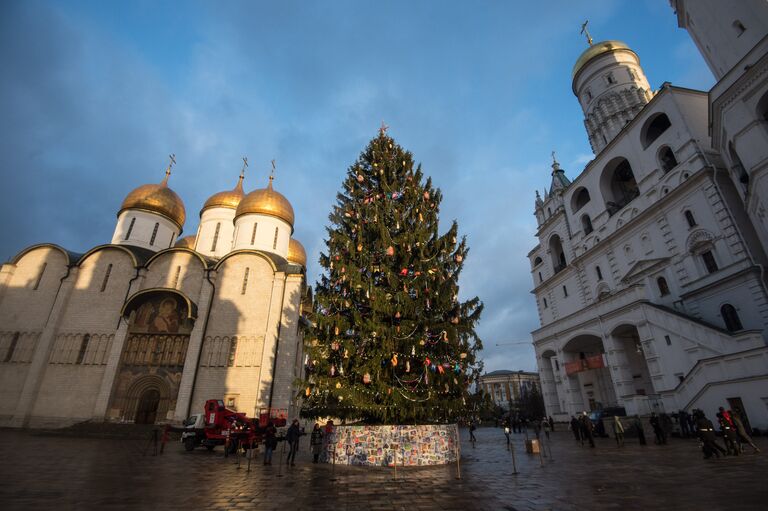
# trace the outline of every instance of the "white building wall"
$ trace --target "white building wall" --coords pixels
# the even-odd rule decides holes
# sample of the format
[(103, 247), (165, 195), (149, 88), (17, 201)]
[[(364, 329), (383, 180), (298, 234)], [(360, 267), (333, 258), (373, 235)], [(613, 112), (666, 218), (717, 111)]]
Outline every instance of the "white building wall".
[(227, 254), (233, 249), (235, 228), (234, 223), (235, 210), (230, 208), (209, 208), (202, 212), (196, 240), (195, 250), (209, 257), (220, 258)]
[[(181, 233), (181, 229), (175, 223), (161, 215), (140, 210), (123, 210), (118, 217), (117, 224), (111, 242), (113, 244), (125, 244), (157, 251), (171, 247)], [(157, 223), (158, 228), (153, 240), (152, 236)], [(129, 227), (134, 219), (133, 228)]]
[[(284, 258), (287, 257), (289, 244), (292, 228), (287, 222), (272, 216), (253, 214), (246, 214), (237, 218), (235, 222), (235, 237), (233, 250), (240, 250), (244, 249), (259, 250), (276, 254)], [(256, 226), (255, 237), (254, 234), (254, 226)], [(275, 242), (276, 231), (278, 236)]]

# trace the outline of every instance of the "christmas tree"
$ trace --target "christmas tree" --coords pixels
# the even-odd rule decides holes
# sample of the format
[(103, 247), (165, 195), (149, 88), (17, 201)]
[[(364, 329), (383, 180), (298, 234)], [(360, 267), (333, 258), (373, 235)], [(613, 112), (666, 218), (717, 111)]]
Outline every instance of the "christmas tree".
[(307, 358), (306, 379), (302, 381), (303, 415), (310, 417), (334, 417), (376, 423), (397, 423), (402, 424), (448, 421), (464, 414), (469, 385), (480, 372), (476, 356), (482, 345), (474, 330), (483, 307), (478, 297), (459, 303), (458, 278), (468, 252), (465, 238), (457, 240), (458, 226), (455, 221), (444, 235), (438, 233), (440, 190), (433, 188), (431, 178), (424, 180), (420, 165), (414, 168), (412, 154), (396, 144), (383, 125), (378, 136), (374, 138), (349, 170), (329, 219), (327, 251), (319, 257), (324, 272), (316, 286), (312, 328), (305, 337)]

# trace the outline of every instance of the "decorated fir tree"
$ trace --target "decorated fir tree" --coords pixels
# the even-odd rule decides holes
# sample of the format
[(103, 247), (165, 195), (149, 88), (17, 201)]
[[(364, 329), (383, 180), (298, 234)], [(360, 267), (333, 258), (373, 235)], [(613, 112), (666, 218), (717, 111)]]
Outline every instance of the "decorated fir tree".
[(458, 299), (458, 278), (468, 251), (465, 238), (457, 239), (458, 226), (455, 220), (446, 234), (437, 232), (441, 191), (432, 187), (431, 178), (424, 180), (420, 165), (414, 168), (412, 154), (396, 144), (383, 127), (349, 170), (329, 219), (327, 250), (319, 259), (324, 272), (316, 286), (313, 327), (306, 337), (307, 379), (302, 382), (303, 414), (313, 417), (328, 416), (374, 423), (418, 423), (451, 420), (464, 413), (468, 388), (479, 371), (476, 355), (482, 344), (474, 330), (483, 307), (477, 297), (462, 303)]

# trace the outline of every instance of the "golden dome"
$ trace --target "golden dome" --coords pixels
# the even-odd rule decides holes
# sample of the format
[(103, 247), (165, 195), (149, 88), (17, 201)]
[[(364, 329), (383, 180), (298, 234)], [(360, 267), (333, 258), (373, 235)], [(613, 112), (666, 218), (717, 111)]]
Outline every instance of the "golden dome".
[(306, 252), (302, 244), (298, 241), (292, 238), (291, 238), (289, 242), (288, 252), (287, 257), (288, 262), (301, 265), (302, 267), (306, 268), (307, 258)]
[(174, 222), (181, 229), (184, 225), (186, 213), (183, 202), (179, 196), (166, 185), (171, 171), (166, 171), (166, 176), (160, 184), (148, 184), (140, 186), (129, 193), (124, 200), (118, 213), (118, 217), (125, 210), (130, 209), (134, 209), (146, 211), (159, 214)]
[(254, 190), (246, 195), (240, 202), (237, 208), (235, 219), (244, 214), (262, 214), (276, 217), (285, 221), (293, 228), (294, 222), (294, 212), (292, 207), (288, 200), (281, 194), (273, 189), (272, 184), (272, 177), (271, 177), (267, 188)]
[(174, 247), (179, 248), (185, 248), (194, 249), (196, 242), (196, 235), (190, 235), (179, 239), (174, 245)]
[(574, 80), (578, 73), (589, 61), (598, 56), (607, 53), (619, 50), (625, 50), (632, 51), (625, 43), (617, 40), (609, 40), (590, 45), (581, 55), (580, 55), (575, 64), (572, 73), (572, 77)]
[(237, 184), (234, 189), (220, 192), (213, 195), (206, 201), (200, 212), (200, 216), (207, 208), (219, 207), (233, 209), (237, 209), (239, 204), (245, 195), (242, 184), (244, 177), (241, 173)]

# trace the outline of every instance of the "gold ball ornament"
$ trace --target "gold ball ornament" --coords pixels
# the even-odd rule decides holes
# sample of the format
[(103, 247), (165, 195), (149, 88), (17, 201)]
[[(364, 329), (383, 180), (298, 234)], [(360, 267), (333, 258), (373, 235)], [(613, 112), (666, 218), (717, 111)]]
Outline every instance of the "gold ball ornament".
[(311, 392), (310, 386), (309, 388), (308, 386), (305, 390), (305, 394), (308, 398), (310, 396)]
[(338, 389), (342, 388), (342, 386), (341, 382), (337, 382), (335, 386), (336, 389)]
[(467, 353), (461, 353), (460, 356), (461, 359), (465, 359), (467, 357)]
[(364, 181), (364, 177), (360, 174), (358, 174), (357, 176), (357, 180), (360, 184), (361, 183)]

